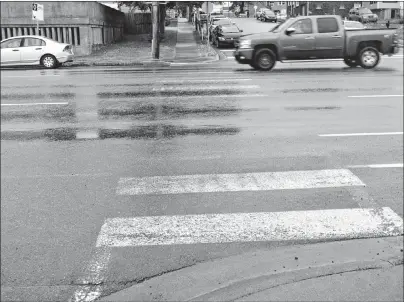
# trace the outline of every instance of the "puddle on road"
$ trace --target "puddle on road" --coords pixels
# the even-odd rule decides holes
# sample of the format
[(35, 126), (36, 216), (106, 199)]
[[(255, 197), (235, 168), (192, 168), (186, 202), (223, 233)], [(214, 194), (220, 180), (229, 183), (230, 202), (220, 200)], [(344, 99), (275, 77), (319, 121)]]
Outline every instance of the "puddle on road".
[[(127, 129), (118, 129), (98, 128), (98, 138), (97, 135), (93, 139), (137, 139), (141, 140), (154, 139), (170, 139), (181, 136), (194, 135), (208, 136), (215, 135), (236, 135), (241, 131), (240, 128), (234, 127), (211, 126), (207, 127), (203, 126), (199, 127), (192, 127), (169, 125), (149, 125), (145, 126), (138, 126)], [(32, 140), (61, 141), (69, 141), (79, 139), (77, 136), (79, 129), (70, 127), (53, 128), (42, 130), (14, 131), (1, 131), (1, 140), (15, 140), (19, 141)]]
[(54, 128), (42, 130), (18, 131), (1, 131), (1, 140), (39, 140), (60, 141), (75, 140), (76, 138), (77, 129), (68, 127), (66, 128)]
[(74, 93), (70, 93), (65, 92), (61, 93), (50, 93), (46, 94), (38, 93), (20, 94), (16, 93), (9, 93), (11, 94), (2, 93), (1, 96), (2, 100), (22, 100), (43, 99), (54, 99), (54, 101), (56, 101), (60, 102), (60, 100), (74, 99), (77, 95)]
[(149, 126), (142, 126), (134, 127), (130, 129), (99, 129), (99, 135), (100, 139), (117, 138), (144, 139), (154, 139), (173, 138), (178, 136), (195, 135), (234, 135), (239, 133), (240, 129), (236, 127), (223, 127), (219, 126), (215, 127), (195, 127), (193, 128), (184, 126), (162, 125), (153, 125)]
[(99, 99), (124, 98), (149, 97), (172, 97), (179, 96), (177, 97), (184, 96), (199, 96), (204, 95), (202, 96), (217, 95), (238, 95), (247, 94), (244, 90), (217, 89), (207, 90), (202, 89), (198, 90), (170, 90), (148, 91), (140, 91), (118, 92), (101, 92), (96, 94)]
[(141, 118), (150, 120), (163, 119), (170, 119), (189, 118), (195, 116), (217, 117), (224, 116), (235, 115), (241, 112), (241, 109), (231, 105), (223, 106), (211, 106), (199, 107), (175, 105), (144, 104), (126, 103), (122, 104), (100, 102), (99, 106), (102, 107), (98, 111), (99, 116), (103, 118), (118, 118), (122, 116), (132, 116), (137, 119)]

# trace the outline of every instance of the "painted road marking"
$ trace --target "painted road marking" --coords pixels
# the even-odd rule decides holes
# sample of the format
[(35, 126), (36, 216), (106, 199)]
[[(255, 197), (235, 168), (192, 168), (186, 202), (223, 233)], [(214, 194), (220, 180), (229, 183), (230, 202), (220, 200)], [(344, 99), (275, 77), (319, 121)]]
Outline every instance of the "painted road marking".
[(82, 285), (74, 292), (73, 297), (68, 301), (73, 302), (85, 301), (88, 302), (93, 301), (100, 297), (102, 293), (102, 287), (106, 274), (109, 261), (111, 255), (111, 251), (109, 247), (104, 247), (100, 248), (97, 248), (95, 254), (88, 264), (84, 272), (84, 277), (78, 280), (77, 283)]
[(399, 236), (403, 234), (403, 219), (387, 206), (383, 208), (318, 210), (308, 211), (270, 212), (190, 215), (158, 216), (124, 218), (115, 218), (107, 219), (102, 227), (96, 243), (96, 247), (118, 247), (187, 244), (243, 242), (300, 240), (321, 240), (354, 239), (374, 237)]
[(369, 98), (386, 97), (403, 97), (404, 95), (400, 94), (402, 95), (368, 95), (352, 96), (348, 96), (348, 98)]
[(347, 167), (351, 168), (403, 168), (403, 163), (395, 163), (391, 164), (379, 164), (361, 165), (353, 165)]
[(164, 176), (160, 176), (133, 178), (121, 178), (118, 183), (117, 192), (118, 195), (135, 195), (158, 194), (172, 194), (195, 193), (218, 192), (254, 191), (275, 190), (298, 189), (321, 188), (351, 186), (366, 186), (363, 182), (350, 171), (346, 169), (337, 169), (333, 170), (294, 171), (280, 172), (255, 173), (235, 174), (217, 174), (195, 175)]
[(368, 136), (387, 135), (403, 135), (403, 132), (382, 132), (378, 133), (354, 133), (336, 134), (321, 134), (317, 136), (324, 137), (338, 137), (357, 136)]
[(7, 104), (1, 104), (1, 106), (29, 106), (46, 105), (67, 105), (70, 103), (66, 102), (55, 102), (51, 103), (25, 103), (11, 104), (5, 103)]

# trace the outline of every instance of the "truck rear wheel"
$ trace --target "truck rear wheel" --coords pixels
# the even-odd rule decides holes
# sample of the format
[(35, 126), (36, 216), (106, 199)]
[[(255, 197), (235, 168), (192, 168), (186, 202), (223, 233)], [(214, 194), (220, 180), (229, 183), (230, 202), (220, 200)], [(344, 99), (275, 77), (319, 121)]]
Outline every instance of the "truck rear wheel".
[(253, 61), (254, 68), (262, 70), (269, 71), (275, 66), (276, 62), (276, 57), (272, 50), (268, 49), (261, 49), (256, 52), (256, 53), (254, 57), (254, 63)]
[(349, 66), (350, 67), (356, 67), (360, 64), (357, 62), (358, 61), (350, 58), (344, 58), (344, 60), (345, 64)]
[(365, 69), (370, 69), (375, 68), (378, 64), (380, 60), (380, 56), (379, 51), (374, 47), (368, 46), (363, 48), (362, 48), (359, 53), (358, 60), (361, 67)]

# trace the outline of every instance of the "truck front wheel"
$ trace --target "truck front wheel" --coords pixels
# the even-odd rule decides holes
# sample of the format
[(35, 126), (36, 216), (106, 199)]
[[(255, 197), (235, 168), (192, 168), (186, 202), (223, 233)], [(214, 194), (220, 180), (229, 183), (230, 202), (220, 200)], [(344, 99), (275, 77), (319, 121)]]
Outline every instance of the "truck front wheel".
[(344, 58), (344, 61), (347, 66), (352, 67), (356, 67), (360, 64), (355, 60), (350, 58)]
[(368, 46), (360, 50), (358, 58), (359, 63), (362, 68), (367, 69), (371, 69), (377, 66), (380, 60), (380, 56), (379, 52), (376, 48)]
[(276, 57), (273, 51), (269, 49), (261, 49), (256, 52), (254, 59), (254, 68), (266, 71), (270, 71), (275, 65), (276, 61)]

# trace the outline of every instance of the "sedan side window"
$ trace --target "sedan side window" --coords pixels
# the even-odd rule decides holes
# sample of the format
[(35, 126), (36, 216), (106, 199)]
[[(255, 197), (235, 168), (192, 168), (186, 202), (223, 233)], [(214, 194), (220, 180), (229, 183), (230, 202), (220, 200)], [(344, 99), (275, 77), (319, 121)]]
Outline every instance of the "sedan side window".
[(29, 47), (42, 46), (46, 46), (46, 42), (41, 39), (35, 38), (25, 38), (24, 40), (23, 47)]
[(6, 41), (2, 43), (1, 44), (1, 49), (10, 48), (16, 48), (20, 47), (22, 38), (17, 38), (19, 39), (14, 39)]
[(310, 34), (313, 32), (312, 29), (312, 23), (311, 19), (303, 19), (294, 23), (291, 27), (296, 29), (295, 30), (294, 34)]

